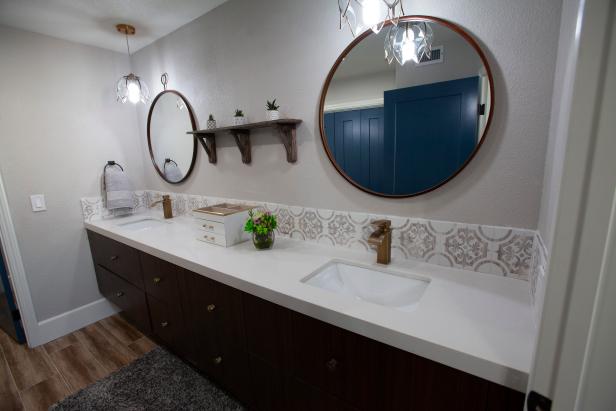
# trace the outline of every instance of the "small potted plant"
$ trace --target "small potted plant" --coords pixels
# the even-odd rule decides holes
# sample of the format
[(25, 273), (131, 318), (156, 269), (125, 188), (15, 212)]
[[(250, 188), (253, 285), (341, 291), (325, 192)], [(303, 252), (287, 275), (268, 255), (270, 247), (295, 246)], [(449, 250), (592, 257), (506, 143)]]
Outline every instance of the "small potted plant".
[(275, 235), (274, 231), (277, 226), (277, 220), (275, 215), (268, 211), (257, 211), (249, 210), (249, 217), (245, 224), (244, 230), (251, 233), (254, 246), (259, 250), (271, 249), (275, 239)]
[(267, 119), (271, 121), (280, 119), (280, 114), (279, 110), (280, 106), (276, 104), (276, 99), (273, 99), (273, 101), (267, 101), (266, 110)]
[(244, 114), (242, 110), (238, 109), (235, 110), (234, 119), (234, 125), (243, 125), (247, 123), (247, 120), (245, 116), (244, 118)]
[(207, 122), (207, 129), (215, 129), (216, 127), (216, 121), (214, 118), (213, 114), (209, 114), (209, 116)]

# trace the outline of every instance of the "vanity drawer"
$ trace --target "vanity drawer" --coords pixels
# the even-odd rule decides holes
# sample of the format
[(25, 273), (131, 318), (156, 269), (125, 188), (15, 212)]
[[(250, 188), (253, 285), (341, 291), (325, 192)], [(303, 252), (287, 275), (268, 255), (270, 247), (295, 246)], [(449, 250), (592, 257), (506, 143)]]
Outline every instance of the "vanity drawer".
[(195, 219), (195, 222), (200, 230), (225, 235), (225, 227), (224, 223), (209, 220), (201, 219)]
[(151, 330), (145, 293), (130, 283), (101, 266), (95, 266), (98, 285), (101, 294), (117, 306), (123, 310), (125, 317), (137, 327), (141, 331), (147, 333)]
[(143, 287), (143, 282), (139, 260), (139, 254), (136, 250), (126, 245), (88, 230), (88, 237), (94, 262), (125, 279), (131, 283), (139, 287)]
[(226, 247), (227, 245), (226, 238), (224, 234), (218, 234), (211, 232), (200, 232), (197, 238), (199, 240), (204, 242), (221, 246)]
[(145, 287), (145, 291), (149, 294), (165, 302), (179, 304), (180, 299), (178, 279), (180, 268), (168, 262), (144, 253), (140, 253), (141, 265), (143, 273), (143, 279)]

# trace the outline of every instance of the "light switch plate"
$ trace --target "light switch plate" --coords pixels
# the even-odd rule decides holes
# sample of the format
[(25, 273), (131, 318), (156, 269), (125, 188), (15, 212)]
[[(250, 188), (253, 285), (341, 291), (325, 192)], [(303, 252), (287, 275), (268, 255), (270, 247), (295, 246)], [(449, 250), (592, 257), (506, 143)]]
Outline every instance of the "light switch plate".
[(30, 196), (32, 211), (35, 212), (45, 211), (47, 210), (45, 201), (45, 197), (44, 194), (36, 194)]

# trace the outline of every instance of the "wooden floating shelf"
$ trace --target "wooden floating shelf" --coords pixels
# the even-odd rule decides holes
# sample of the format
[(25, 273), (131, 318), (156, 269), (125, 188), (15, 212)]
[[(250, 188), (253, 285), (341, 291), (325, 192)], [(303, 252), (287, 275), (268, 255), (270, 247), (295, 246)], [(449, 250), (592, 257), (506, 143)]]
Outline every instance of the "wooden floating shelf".
[(280, 120), (267, 121), (209, 129), (186, 132), (197, 137), (207, 154), (210, 162), (214, 164), (217, 162), (216, 147), (216, 134), (227, 132), (234, 136), (235, 141), (240, 151), (243, 163), (247, 164), (251, 163), (251, 148), (250, 131), (254, 129), (265, 128), (277, 128), (286, 152), (288, 163), (293, 163), (297, 161), (296, 127), (303, 120), (295, 119), (278, 119)]

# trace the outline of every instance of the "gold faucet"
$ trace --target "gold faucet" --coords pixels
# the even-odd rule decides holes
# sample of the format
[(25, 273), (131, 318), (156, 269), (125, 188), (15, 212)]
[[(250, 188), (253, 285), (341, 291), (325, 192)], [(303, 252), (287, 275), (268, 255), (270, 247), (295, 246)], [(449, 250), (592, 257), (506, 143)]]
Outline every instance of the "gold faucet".
[(375, 227), (375, 231), (368, 237), (368, 243), (377, 248), (377, 263), (382, 264), (389, 264), (391, 260), (391, 220), (378, 220), (371, 222), (371, 225)]
[(172, 209), (171, 200), (169, 195), (163, 195), (163, 196), (162, 200), (157, 201), (151, 204), (150, 207), (151, 208), (155, 206), (160, 203), (162, 203), (163, 207), (164, 219), (168, 219), (173, 217)]

